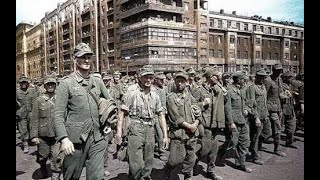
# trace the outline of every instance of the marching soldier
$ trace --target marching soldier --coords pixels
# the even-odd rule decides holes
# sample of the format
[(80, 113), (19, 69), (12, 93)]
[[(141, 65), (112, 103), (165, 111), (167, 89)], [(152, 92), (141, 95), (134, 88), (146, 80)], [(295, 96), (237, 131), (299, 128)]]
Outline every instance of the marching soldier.
[(144, 65), (139, 72), (139, 82), (136, 86), (134, 85), (130, 86), (128, 90), (128, 94), (125, 96), (123, 105), (121, 107), (119, 114), (119, 120), (117, 125), (116, 142), (119, 146), (121, 144), (123, 132), (122, 132), (125, 115), (128, 115), (130, 119), (130, 123), (128, 129), (128, 146), (127, 150), (129, 163), (129, 179), (139, 180), (142, 179), (150, 179), (153, 164), (155, 141), (155, 130), (154, 126), (155, 122), (155, 115), (158, 115), (160, 124), (163, 134), (163, 143), (165, 150), (168, 146), (168, 141), (166, 120), (162, 110), (161, 100), (157, 94), (149, 89), (154, 78), (154, 73), (153, 68), (149, 65)]
[(51, 152), (52, 158), (51, 165), (51, 169), (53, 172), (51, 178), (53, 180), (59, 180), (63, 158), (63, 154), (59, 153), (60, 144), (55, 139), (55, 134), (52, 123), (52, 112), (56, 97), (55, 95), (56, 83), (56, 79), (51, 77), (47, 77), (44, 82), (45, 93), (41, 95), (35, 100), (31, 114), (30, 123), (30, 136), (31, 142), (35, 143), (38, 147), (37, 154), (37, 161), (40, 165), (40, 169), (42, 173), (43, 177), (47, 177), (48, 173), (46, 167), (46, 163)]
[(99, 105), (99, 97), (103, 97), (106, 99), (110, 99), (110, 97), (105, 86), (100, 78), (95, 77), (90, 73), (91, 59), (93, 53), (89, 46), (84, 43), (80, 43), (75, 48), (74, 53), (76, 64), (76, 72), (64, 77), (57, 89), (56, 103), (54, 107), (54, 127), (57, 141), (61, 143), (61, 150), (65, 155), (62, 169), (63, 173), (63, 179), (67, 180), (80, 178), (83, 167), (86, 166), (86, 179), (91, 180), (102, 180), (104, 173), (104, 158), (103, 158), (107, 145), (107, 143), (104, 138), (103, 129), (105, 128), (99, 120), (98, 103)]

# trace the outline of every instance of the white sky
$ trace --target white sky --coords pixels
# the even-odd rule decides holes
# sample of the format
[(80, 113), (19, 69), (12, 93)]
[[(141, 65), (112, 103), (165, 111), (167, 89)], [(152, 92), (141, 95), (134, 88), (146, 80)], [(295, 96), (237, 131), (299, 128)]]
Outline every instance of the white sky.
[[(220, 9), (224, 9), (226, 13), (230, 13), (233, 11), (237, 11), (237, 14), (250, 16), (257, 15), (262, 16), (265, 18), (269, 16), (276, 20), (284, 20), (302, 23), (304, 22), (304, 0), (208, 0), (209, 4), (209, 10), (219, 11)], [(64, 2), (67, 0), (16, 0), (16, 25), (23, 20), (28, 22), (32, 22), (39, 23), (44, 16), (46, 12), (50, 12), (56, 8), (58, 2)]]

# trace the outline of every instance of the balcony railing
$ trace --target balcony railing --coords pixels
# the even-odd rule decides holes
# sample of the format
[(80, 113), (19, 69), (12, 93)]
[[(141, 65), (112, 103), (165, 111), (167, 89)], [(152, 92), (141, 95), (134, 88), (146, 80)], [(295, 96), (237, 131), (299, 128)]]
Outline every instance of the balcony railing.
[(121, 12), (120, 15), (121, 18), (125, 18), (137, 13), (150, 9), (153, 10), (163, 11), (167, 12), (178, 13), (183, 14), (184, 12), (184, 8), (182, 7), (175, 6), (171, 5), (167, 5), (160, 2), (149, 2), (145, 4), (138, 5), (135, 7), (131, 9)]

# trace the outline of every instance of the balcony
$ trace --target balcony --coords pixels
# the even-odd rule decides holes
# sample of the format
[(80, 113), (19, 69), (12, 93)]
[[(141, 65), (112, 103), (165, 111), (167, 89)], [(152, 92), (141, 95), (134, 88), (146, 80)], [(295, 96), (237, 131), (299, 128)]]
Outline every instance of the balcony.
[(150, 3), (142, 4), (131, 9), (126, 11), (121, 12), (120, 15), (120, 16), (122, 19), (133, 15), (146, 10), (152, 10), (168, 12), (175, 13), (183, 14), (184, 12), (184, 8), (182, 7), (180, 7), (169, 5), (164, 4), (160, 2), (154, 2)]
[(83, 32), (82, 34), (82, 38), (85, 38), (90, 36), (90, 31), (86, 31), (88, 32)]
[(68, 38), (69, 39), (62, 40), (62, 43), (63, 45), (68, 44), (70, 43), (70, 39)]
[(62, 53), (63, 51), (63, 55), (71, 54), (70, 53), (70, 51), (68, 50), (63, 50)]
[(110, 15), (114, 13), (114, 12), (113, 8), (111, 8), (107, 11), (107, 15)]
[(88, 6), (86, 6), (81, 13), (81, 15), (83, 15), (90, 11), (90, 7)]
[(63, 30), (62, 36), (63, 35), (69, 34), (69, 29), (65, 29), (67, 30)]
[(107, 29), (111, 29), (114, 28), (114, 23), (113, 22), (109, 22), (107, 26)]
[(114, 50), (109, 50), (107, 54), (108, 57), (113, 56), (114, 56)]
[(107, 40), (108, 43), (113, 43), (114, 41), (114, 37), (109, 37)]
[(81, 26), (84, 27), (90, 25), (90, 19), (89, 19), (82, 21)]
[(124, 32), (130, 31), (134, 29), (140, 28), (144, 26), (153, 26), (166, 27), (172, 29), (183, 29), (192, 30), (196, 30), (196, 26), (195, 25), (187, 24), (181, 22), (167, 21), (162, 20), (164, 19), (158, 18), (149, 18), (148, 20), (139, 22), (131, 25), (127, 26), (121, 28), (121, 33), (126, 33)]

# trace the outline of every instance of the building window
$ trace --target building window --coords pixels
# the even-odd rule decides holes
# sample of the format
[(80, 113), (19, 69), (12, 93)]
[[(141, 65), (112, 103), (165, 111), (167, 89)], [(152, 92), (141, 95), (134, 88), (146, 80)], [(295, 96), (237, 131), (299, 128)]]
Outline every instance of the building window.
[(282, 29), (282, 35), (285, 35), (285, 29)]
[(243, 57), (244, 59), (248, 59), (248, 51), (244, 51)]
[(235, 40), (235, 36), (233, 35), (231, 35), (230, 38), (230, 43), (233, 44), (234, 44)]
[(301, 38), (303, 38), (303, 34), (304, 35), (302, 31), (301, 33)]
[(218, 44), (221, 44), (222, 43), (221, 39), (222, 41), (222, 36), (220, 34), (218, 37)]
[(218, 50), (218, 58), (222, 58), (222, 50)]
[(240, 23), (236, 23), (237, 29), (240, 30)]
[(209, 35), (209, 41), (210, 43), (214, 43), (214, 36), (213, 35)]
[(240, 39), (241, 38), (237, 37), (237, 45), (240, 45)]
[(230, 28), (231, 26), (231, 21), (227, 21), (227, 27)]
[(248, 44), (248, 38), (244, 38), (244, 46), (247, 46)]
[(284, 58), (285, 60), (289, 60), (289, 53), (285, 53)]
[(276, 28), (276, 34), (279, 35), (279, 28)]
[(289, 47), (289, 41), (285, 41), (285, 47)]
[(297, 43), (295, 43), (293, 45), (295, 50), (296, 48), (297, 50)]
[(292, 30), (289, 30), (289, 36), (292, 36)]
[(260, 59), (261, 57), (261, 52), (260, 51), (256, 51), (256, 59)]
[(271, 40), (268, 40), (268, 47), (271, 47)]
[(299, 36), (298, 35), (298, 31), (295, 31), (294, 36), (295, 37)]
[(218, 28), (222, 28), (222, 20), (218, 20)]
[(298, 61), (298, 57), (297, 54), (294, 54), (293, 59), (293, 61)]
[(271, 60), (271, 52), (268, 52), (268, 56), (267, 59)]
[(244, 24), (244, 31), (248, 31), (248, 24)]
[(214, 27), (214, 20), (212, 19), (210, 19), (210, 27)]
[(260, 38), (256, 38), (256, 45), (260, 45), (261, 43), (261, 39)]
[(253, 25), (253, 31), (254, 31), (258, 30), (256, 29), (256, 25)]
[(213, 49), (209, 49), (209, 55), (210, 57), (214, 57), (214, 50)]
[(260, 31), (263, 32), (264, 32), (264, 26), (260, 26)]
[(235, 50), (234, 49), (230, 49), (230, 58), (235, 58)]
[(271, 27), (268, 27), (268, 33), (271, 34), (272, 32), (272, 31)]
[(275, 53), (275, 60), (279, 60), (279, 53)]
[(240, 51), (238, 49), (237, 54), (237, 59), (240, 59)]

